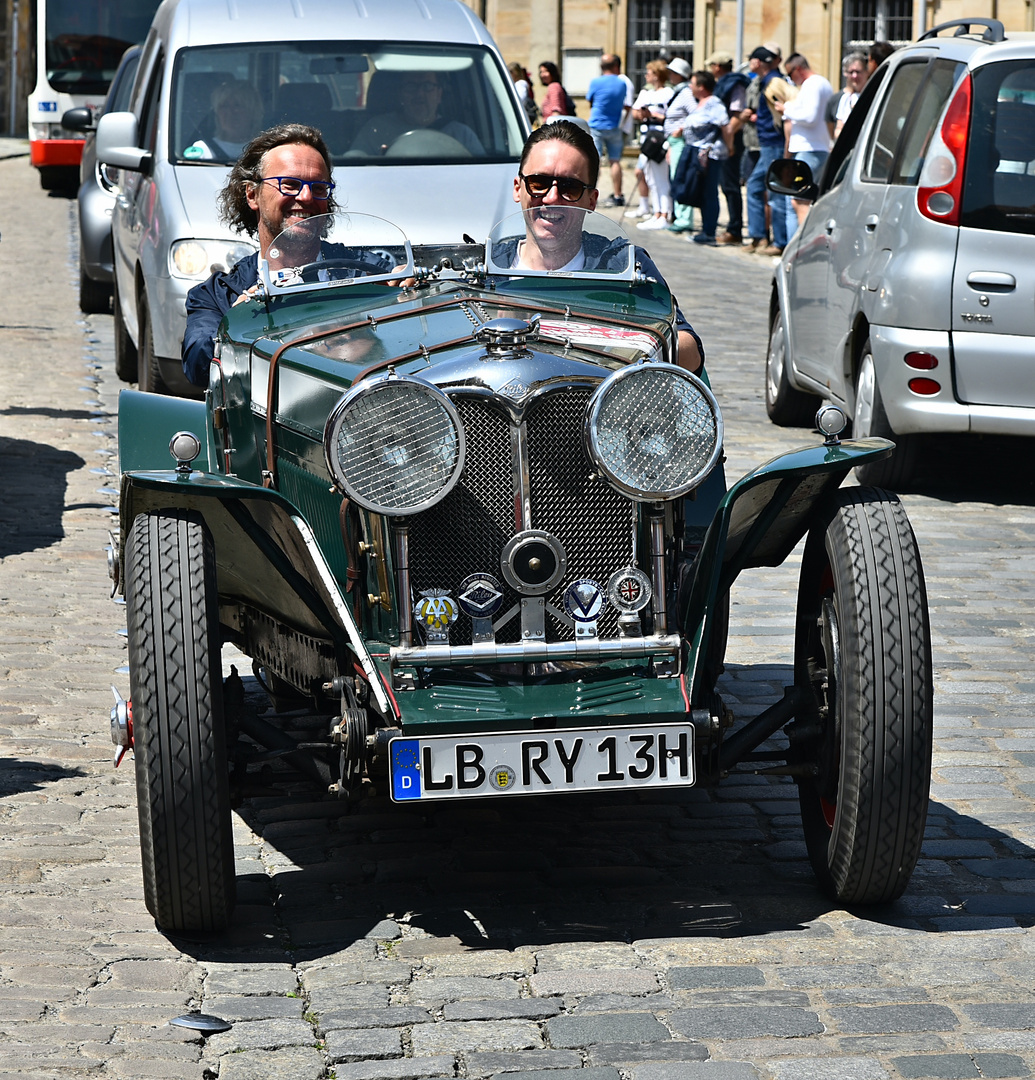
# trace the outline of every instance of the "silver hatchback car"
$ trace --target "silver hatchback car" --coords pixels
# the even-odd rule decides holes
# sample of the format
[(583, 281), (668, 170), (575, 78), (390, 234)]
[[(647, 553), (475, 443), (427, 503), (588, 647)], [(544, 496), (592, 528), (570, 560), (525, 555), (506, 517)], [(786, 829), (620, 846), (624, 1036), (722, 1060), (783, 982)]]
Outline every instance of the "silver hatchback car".
[(925, 433), (1035, 434), (1035, 40), (1025, 34), (1012, 41), (996, 19), (968, 19), (941, 24), (889, 58), (865, 87), (816, 184), (807, 164), (787, 159), (773, 163), (768, 180), (771, 190), (815, 200), (806, 220), (787, 246), (773, 278), (765, 402), (772, 421), (789, 426), (810, 424), (820, 398), (838, 403), (853, 417), (853, 437), (884, 436), (898, 443), (893, 457), (861, 468), (863, 482), (899, 486), (915, 471)]
[(512, 181), (529, 124), (501, 56), (483, 24), (461, 0), (380, 0), (375, 4), (343, 4), (336, 0), (309, 0), (301, 5), (272, 0), (252, 0), (245, 8), (203, 0), (164, 0), (149, 31), (128, 111), (104, 115), (97, 128), (97, 156), (117, 172), (118, 190), (112, 225), (114, 249), (116, 365), (119, 376), (148, 390), (198, 395), (183, 374), (180, 358), (187, 292), (214, 270), (228, 269), (258, 246), (248, 237), (232, 233), (217, 217), (217, 196), (246, 142), (267, 127), (283, 122), (311, 123), (322, 131), (333, 156), (337, 203), (354, 211), (390, 218), (415, 245), (463, 246), (465, 233), (480, 241), (512, 208)]

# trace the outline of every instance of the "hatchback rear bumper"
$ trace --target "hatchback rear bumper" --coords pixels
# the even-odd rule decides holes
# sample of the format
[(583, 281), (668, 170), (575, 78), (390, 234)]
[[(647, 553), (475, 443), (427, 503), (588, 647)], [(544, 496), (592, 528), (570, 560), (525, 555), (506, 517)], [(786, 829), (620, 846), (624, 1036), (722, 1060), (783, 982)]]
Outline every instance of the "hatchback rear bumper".
[[(906, 329), (870, 325), (870, 336), (875, 372), (882, 402), (892, 429), (898, 434), (931, 433), (972, 433), (1035, 436), (1035, 408), (964, 404), (956, 398), (953, 370), (950, 333), (942, 331)], [(914, 352), (928, 353), (938, 358), (938, 365), (931, 369), (918, 369), (906, 363), (906, 356)], [(916, 392), (908, 385), (915, 379), (934, 380), (941, 389), (933, 394)]]

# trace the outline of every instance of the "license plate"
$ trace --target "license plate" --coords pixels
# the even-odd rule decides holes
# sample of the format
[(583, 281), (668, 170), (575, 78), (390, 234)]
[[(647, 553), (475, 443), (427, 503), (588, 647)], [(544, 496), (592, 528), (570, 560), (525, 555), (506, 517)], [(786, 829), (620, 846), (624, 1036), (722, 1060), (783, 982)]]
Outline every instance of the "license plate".
[(561, 793), (571, 791), (598, 791), (628, 788), (692, 786), (695, 782), (693, 728), (689, 723), (629, 728), (584, 728), (457, 737), (450, 735), (392, 739), (389, 749), (392, 801), (444, 799), (483, 796)]

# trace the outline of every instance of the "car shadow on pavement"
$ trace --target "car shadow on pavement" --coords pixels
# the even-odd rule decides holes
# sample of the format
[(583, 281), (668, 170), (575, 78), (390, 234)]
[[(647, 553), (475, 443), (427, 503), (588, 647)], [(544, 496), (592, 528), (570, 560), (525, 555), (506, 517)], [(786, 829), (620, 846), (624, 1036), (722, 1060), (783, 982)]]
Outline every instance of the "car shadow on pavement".
[(48, 547), (63, 539), (62, 515), (65, 509), (66, 478), (68, 473), (82, 467), (86, 462), (76, 454), (47, 444), (20, 439), (0, 437), (0, 458), (5, 464), (5, 496), (0, 506), (0, 558)]
[(47, 786), (64, 779), (86, 776), (82, 769), (10, 757), (0, 757), (0, 799), (13, 795), (45, 790)]
[[(296, 785), (279, 795), (253, 793), (236, 811), (262, 843), (238, 849), (238, 908), (229, 932), (211, 938), (174, 937), (177, 947), (199, 958), (255, 962), (286, 953), (297, 962), (333, 955), (362, 939), (382, 936), (386, 920), (411, 927), (392, 959), (459, 949), (502, 949), (566, 942), (639, 942), (654, 939), (744, 938), (779, 934), (831, 936), (833, 929), (822, 917), (839, 907), (818, 889), (805, 850), (794, 783), (786, 778), (733, 774), (717, 788), (396, 805), (380, 791), (352, 804), (321, 798), (313, 788)], [(1023, 879), (1035, 853), (1008, 834), (940, 803), (932, 803), (924, 854), (904, 898), (890, 905), (852, 910), (862, 933), (873, 924), (935, 932), (1035, 923), (1034, 897), (1011, 894), (1003, 878)], [(763, 708), (761, 689), (756, 703), (733, 703), (744, 719)]]
[(1031, 438), (1000, 436), (971, 436), (933, 436), (919, 448), (917, 473), (913, 479), (897, 488), (899, 492), (926, 495), (948, 502), (975, 502), (996, 505), (1035, 505), (1035, 476), (1027, 466), (1032, 452)]

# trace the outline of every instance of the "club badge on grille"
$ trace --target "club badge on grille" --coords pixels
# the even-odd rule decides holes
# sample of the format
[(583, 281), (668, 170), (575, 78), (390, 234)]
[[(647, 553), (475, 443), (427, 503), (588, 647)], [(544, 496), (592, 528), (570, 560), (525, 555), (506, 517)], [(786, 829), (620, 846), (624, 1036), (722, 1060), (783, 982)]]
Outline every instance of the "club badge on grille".
[(414, 607), (415, 618), (425, 629), (428, 644), (449, 644), (449, 627), (456, 621), (460, 610), (456, 600), (444, 590), (426, 590), (421, 592), (421, 598)]
[(649, 603), (652, 596), (651, 582), (645, 573), (634, 567), (627, 567), (612, 574), (608, 582), (607, 595), (611, 603), (622, 613), (632, 613), (639, 612)]
[(504, 597), (500, 583), (493, 575), (486, 573), (474, 573), (465, 578), (461, 583), (458, 598), (460, 609), (472, 619), (472, 642), (494, 641), (492, 619), (501, 608)]
[(597, 621), (607, 605), (607, 600), (600, 585), (592, 579), (580, 579), (569, 585), (565, 591), (563, 599), (564, 610), (574, 620), (576, 627), (576, 638), (597, 637)]

